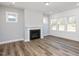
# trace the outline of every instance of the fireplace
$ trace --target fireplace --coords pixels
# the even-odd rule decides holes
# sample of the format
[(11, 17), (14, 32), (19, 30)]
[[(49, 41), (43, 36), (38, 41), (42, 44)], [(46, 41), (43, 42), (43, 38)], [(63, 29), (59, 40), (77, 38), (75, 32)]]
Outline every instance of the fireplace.
[(30, 30), (30, 40), (36, 39), (40, 38), (40, 29), (34, 29)]

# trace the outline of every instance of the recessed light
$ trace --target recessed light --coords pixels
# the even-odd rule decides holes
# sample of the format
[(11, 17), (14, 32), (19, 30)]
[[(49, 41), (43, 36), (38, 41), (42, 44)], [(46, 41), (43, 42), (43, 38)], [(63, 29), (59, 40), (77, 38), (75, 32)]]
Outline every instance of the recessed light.
[(76, 6), (79, 6), (79, 3), (77, 3)]
[(9, 2), (10, 5), (15, 5), (15, 2)]
[(16, 2), (12, 2), (13, 6), (15, 3)]
[(50, 3), (48, 2), (44, 2), (44, 4), (48, 6)]

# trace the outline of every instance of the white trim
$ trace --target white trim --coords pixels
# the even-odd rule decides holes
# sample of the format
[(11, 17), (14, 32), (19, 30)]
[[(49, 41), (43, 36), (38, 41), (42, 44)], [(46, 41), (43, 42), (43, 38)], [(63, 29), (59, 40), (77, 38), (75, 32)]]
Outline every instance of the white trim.
[(42, 27), (38, 26), (39, 27), (26, 27), (25, 32), (25, 40), (23, 41), (28, 42), (30, 41), (30, 30), (40, 29), (41, 31), (41, 39), (45, 38), (43, 36), (43, 31)]
[(70, 37), (66, 37), (55, 35), (50, 35), (53, 36), (66, 39), (69, 40), (75, 41), (79, 42), (79, 40), (75, 38)]
[(30, 40), (26, 40), (25, 38), (24, 42), (30, 42)]
[(5, 44), (15, 42), (25, 40), (23, 39), (17, 39), (13, 40), (5, 41), (0, 42), (0, 44)]

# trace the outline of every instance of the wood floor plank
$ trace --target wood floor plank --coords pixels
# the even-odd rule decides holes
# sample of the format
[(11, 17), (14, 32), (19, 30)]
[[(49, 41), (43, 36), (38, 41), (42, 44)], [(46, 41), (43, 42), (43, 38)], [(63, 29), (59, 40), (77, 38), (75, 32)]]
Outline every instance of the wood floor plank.
[(8, 54), (8, 46), (7, 45), (9, 44), (4, 45), (4, 46), (2, 55), (7, 56)]
[(13, 56), (15, 56), (15, 52), (14, 48), (15, 50), (14, 44), (15, 43), (11, 44), (10, 43), (10, 48), (9, 52), (10, 50), (10, 55)]
[(43, 39), (36, 39), (29, 41), (31, 42), (26, 42), (22, 41), (11, 43), (0, 45), (0, 56), (79, 56), (79, 42), (74, 41), (66, 39), (53, 36), (47, 36)]

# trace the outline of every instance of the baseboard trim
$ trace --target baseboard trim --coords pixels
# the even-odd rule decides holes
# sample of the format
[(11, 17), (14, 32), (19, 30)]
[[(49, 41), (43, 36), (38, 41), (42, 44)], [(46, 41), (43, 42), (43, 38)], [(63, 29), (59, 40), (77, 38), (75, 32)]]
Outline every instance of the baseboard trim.
[(79, 40), (72, 39), (70, 38), (62, 37), (54, 35), (50, 35), (48, 36), (52, 36), (64, 39), (73, 41), (78, 42), (79, 42)]
[(25, 38), (24, 42), (30, 42), (30, 40), (26, 40)]
[(12, 40), (0, 42), (0, 45), (3, 44), (11, 43), (19, 41), (23, 41), (25, 39), (14, 39), (16, 40)]

